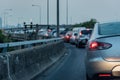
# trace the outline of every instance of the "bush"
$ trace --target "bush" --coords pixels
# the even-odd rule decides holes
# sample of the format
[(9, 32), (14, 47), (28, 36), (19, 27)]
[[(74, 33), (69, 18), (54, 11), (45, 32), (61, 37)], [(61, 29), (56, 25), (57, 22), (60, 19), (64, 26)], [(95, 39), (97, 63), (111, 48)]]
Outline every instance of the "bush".
[(0, 30), (0, 43), (10, 42), (12, 40), (8, 39), (8, 37), (2, 32), (4, 31)]

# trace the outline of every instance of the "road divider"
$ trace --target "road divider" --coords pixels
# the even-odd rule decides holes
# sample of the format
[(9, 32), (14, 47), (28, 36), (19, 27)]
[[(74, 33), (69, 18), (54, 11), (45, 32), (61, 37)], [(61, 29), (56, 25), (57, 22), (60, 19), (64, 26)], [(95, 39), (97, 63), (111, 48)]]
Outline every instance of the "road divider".
[(58, 60), (64, 55), (65, 49), (64, 43), (61, 39), (60, 41), (57, 41), (50, 43), (36, 46), (23, 49), (21, 49), (9, 52), (1, 53), (0, 56), (0, 80), (29, 80), (31, 79), (46, 69), (53, 64)]

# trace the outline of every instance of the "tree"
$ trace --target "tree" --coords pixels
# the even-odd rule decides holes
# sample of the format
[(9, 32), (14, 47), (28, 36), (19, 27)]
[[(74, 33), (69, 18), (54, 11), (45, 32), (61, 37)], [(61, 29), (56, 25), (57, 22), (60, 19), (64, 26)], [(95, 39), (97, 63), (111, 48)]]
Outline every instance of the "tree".
[(7, 38), (8, 37), (4, 35), (2, 30), (0, 30), (0, 43), (10, 42), (11, 41)]
[(81, 23), (73, 25), (73, 27), (83, 27), (90, 28), (94, 28), (94, 24), (98, 22), (97, 21), (96, 19), (90, 19), (92, 20)]

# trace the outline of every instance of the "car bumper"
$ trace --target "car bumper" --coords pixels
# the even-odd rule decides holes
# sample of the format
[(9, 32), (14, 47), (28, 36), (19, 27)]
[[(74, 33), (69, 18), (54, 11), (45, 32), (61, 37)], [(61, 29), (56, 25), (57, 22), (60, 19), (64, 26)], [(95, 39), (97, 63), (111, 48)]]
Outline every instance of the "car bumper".
[(97, 57), (99, 58), (95, 58), (87, 60), (86, 61), (86, 70), (87, 74), (90, 78), (95, 77), (101, 77), (98, 75), (103, 74), (110, 74), (111, 76), (109, 77), (120, 77), (120, 69), (117, 70), (113, 70), (116, 69), (118, 66), (120, 68), (120, 62), (112, 62), (104, 60), (102, 57)]

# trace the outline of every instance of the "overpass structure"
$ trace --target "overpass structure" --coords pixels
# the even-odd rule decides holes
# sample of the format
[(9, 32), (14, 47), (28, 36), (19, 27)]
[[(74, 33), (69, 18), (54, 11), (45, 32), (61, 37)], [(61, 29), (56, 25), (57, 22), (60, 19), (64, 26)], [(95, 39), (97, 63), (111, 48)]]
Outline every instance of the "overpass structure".
[(29, 80), (31, 79), (46, 69), (52, 65), (58, 60), (62, 57), (65, 51), (65, 48), (63, 40), (60, 38), (54, 38), (52, 39), (38, 40), (18, 42), (6, 43), (0, 44), (0, 48), (2, 51), (2, 53), (0, 53), (0, 80)]

